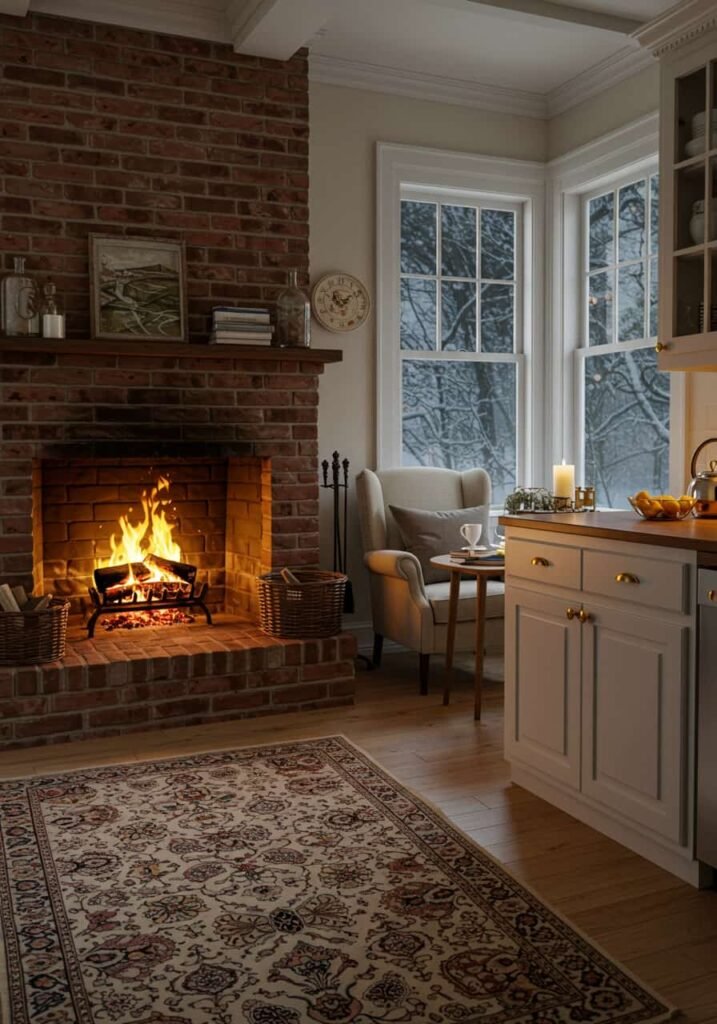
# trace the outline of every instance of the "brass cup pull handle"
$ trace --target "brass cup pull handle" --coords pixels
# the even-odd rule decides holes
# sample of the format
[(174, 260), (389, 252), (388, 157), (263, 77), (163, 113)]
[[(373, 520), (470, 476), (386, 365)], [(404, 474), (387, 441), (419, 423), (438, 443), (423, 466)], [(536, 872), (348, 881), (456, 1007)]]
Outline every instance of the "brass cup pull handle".
[(568, 607), (566, 610), (566, 617), (570, 620), (574, 619), (577, 613), (575, 611), (572, 607)]
[(591, 617), (589, 613), (585, 609), (581, 608), (579, 611), (577, 616), (581, 624), (583, 624), (589, 621)]
[(540, 556), (536, 556), (531, 559), (531, 565), (535, 567), (548, 567), (550, 564), (548, 560)]
[(713, 602), (717, 599), (717, 591), (713, 590), (709, 590), (707, 596), (710, 601)]
[(637, 576), (631, 573), (624, 573), (622, 572), (615, 575), (615, 582), (620, 583), (639, 584), (640, 580)]

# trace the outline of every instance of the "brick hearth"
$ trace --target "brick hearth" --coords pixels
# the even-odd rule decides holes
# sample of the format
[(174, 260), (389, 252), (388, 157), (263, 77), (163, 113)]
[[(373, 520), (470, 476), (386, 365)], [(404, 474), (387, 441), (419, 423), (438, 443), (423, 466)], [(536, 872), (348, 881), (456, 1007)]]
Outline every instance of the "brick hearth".
[(355, 637), (346, 635), (319, 641), (282, 641), (269, 638), (256, 627), (227, 616), (220, 616), (215, 627), (199, 625), (150, 628), (128, 633), (113, 633), (89, 642), (79, 626), (72, 629), (66, 656), (62, 662), (40, 666), (0, 669), (0, 742), (4, 748), (37, 745), (230, 719), (353, 704)]

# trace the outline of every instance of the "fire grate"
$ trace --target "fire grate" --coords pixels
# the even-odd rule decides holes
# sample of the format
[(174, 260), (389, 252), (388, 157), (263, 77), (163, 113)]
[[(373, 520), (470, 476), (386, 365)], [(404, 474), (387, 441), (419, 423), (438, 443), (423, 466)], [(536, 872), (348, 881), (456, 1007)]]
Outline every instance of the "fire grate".
[(149, 621), (141, 624), (152, 624), (155, 613), (170, 612), (166, 622), (178, 621), (176, 615), (197, 608), (204, 614), (208, 625), (212, 625), (212, 616), (205, 602), (208, 584), (197, 585), (197, 566), (164, 558), (151, 553), (142, 561), (94, 569), (95, 586), (88, 589), (94, 608), (87, 625), (88, 638), (93, 638), (97, 623), (102, 616), (131, 616), (130, 626), (135, 616), (149, 615)]

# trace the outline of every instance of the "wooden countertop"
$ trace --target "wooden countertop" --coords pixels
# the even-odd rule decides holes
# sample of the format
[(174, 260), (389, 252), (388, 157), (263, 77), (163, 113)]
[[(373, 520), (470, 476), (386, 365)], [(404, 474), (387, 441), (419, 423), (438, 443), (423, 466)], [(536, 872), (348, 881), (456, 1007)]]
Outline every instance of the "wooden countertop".
[(697, 519), (691, 516), (681, 521), (649, 521), (638, 518), (632, 511), (599, 511), (584, 513), (573, 513), (502, 515), (499, 520), (501, 525), (559, 533), (564, 533), (693, 550), (717, 555), (717, 519)]

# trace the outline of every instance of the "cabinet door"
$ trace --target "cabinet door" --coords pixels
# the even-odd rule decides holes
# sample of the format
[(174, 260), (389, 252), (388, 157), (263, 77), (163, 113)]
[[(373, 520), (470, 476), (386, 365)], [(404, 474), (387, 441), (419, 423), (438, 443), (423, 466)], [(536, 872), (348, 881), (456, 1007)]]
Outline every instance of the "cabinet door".
[[(569, 602), (509, 586), (506, 595), (506, 756), (534, 768), (575, 789), (580, 786), (580, 652), (581, 628), (578, 620), (566, 617)], [(576, 599), (573, 607), (580, 608), (580, 602)]]
[(662, 618), (633, 615), (597, 607), (587, 607), (591, 619), (582, 627), (583, 728), (582, 733), (582, 789), (585, 795), (675, 842), (684, 842), (684, 793), (686, 758), (686, 698), (688, 690), (688, 628), (666, 622)]

